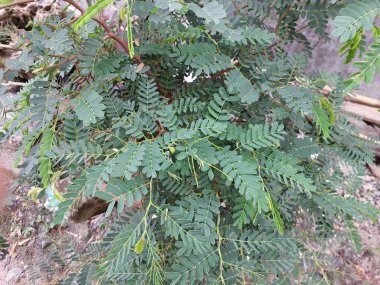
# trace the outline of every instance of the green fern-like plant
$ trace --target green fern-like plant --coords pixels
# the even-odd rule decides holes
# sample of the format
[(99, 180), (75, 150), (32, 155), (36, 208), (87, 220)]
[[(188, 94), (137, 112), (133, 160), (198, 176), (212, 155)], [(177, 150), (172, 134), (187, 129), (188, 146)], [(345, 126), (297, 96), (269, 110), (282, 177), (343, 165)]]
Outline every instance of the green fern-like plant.
[[(105, 216), (110, 225), (108, 231), (99, 241), (89, 244), (85, 256), (59, 284), (230, 284), (268, 284), (294, 279), (304, 247), (296, 226), (299, 211), (310, 215), (324, 234), (331, 232), (334, 220), (347, 221), (353, 240), (360, 245), (350, 220), (374, 219), (379, 215), (376, 209), (351, 197), (360, 183), (360, 179), (342, 177), (341, 165), (350, 166), (359, 177), (372, 155), (364, 149), (372, 142), (358, 137), (341, 110), (343, 93), (339, 87), (327, 99), (318, 92), (324, 78), (307, 79), (303, 72), (306, 56), (289, 56), (283, 46), (289, 42), (300, 41), (311, 52), (311, 45), (295, 24), (302, 18), (323, 38), (328, 20), (342, 5), (333, 1), (137, 1), (121, 1), (118, 11), (108, 18), (97, 15), (115, 1), (99, 0), (86, 10), (75, 1), (65, 0), (82, 15), (78, 18), (68, 12), (34, 24), (31, 31), (26, 32), (23, 50), (18, 58), (6, 61), (5, 79), (10, 80), (19, 73), (35, 74), (18, 92), (12, 116), (4, 128), (5, 138), (17, 132), (24, 137), (19, 151), (21, 176), (40, 189), (38, 198), (43, 200), (46, 189), (53, 188), (57, 178), (68, 178), (72, 182), (61, 196), (50, 227), (64, 226), (73, 211), (84, 201), (94, 197), (108, 203)], [(337, 35), (351, 41), (372, 22), (377, 5), (373, 0), (366, 5), (347, 6), (334, 23)], [(369, 82), (373, 74), (372, 61), (378, 56), (376, 43), (359, 66), (369, 72)], [(276, 14), (275, 26), (267, 24), (266, 18)], [(2, 87), (0, 94), (8, 91)]]
[[(372, 82), (374, 79), (375, 72), (379, 70), (379, 64), (380, 50), (378, 40), (380, 34), (379, 29), (375, 23), (375, 19), (380, 15), (380, 2), (376, 0), (362, 0), (349, 3), (339, 11), (339, 15), (334, 18), (333, 23), (333, 35), (339, 37), (342, 44), (341, 52), (346, 55), (346, 63), (351, 62), (359, 50), (359, 60), (354, 63), (354, 67), (358, 68), (360, 71), (353, 73), (344, 83), (346, 91), (350, 91), (363, 81), (368, 84)], [(370, 43), (366, 48), (365, 35), (365, 31), (371, 31), (374, 39), (373, 43)]]

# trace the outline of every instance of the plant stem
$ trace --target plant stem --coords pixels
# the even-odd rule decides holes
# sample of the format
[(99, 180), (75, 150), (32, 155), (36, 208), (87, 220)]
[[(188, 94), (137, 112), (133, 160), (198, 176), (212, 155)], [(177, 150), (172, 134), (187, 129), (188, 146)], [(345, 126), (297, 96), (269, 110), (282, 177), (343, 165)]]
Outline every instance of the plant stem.
[[(119, 44), (128, 55), (130, 55), (130, 51), (128, 47), (128, 42), (124, 39), (123, 38), (116, 35), (106, 23), (104, 20), (97, 17), (93, 17), (93, 20), (97, 22), (106, 32), (108, 37), (110, 38)], [(146, 74), (155, 80), (158, 90), (163, 93), (166, 94), (168, 93), (166, 89), (162, 86), (160, 82), (153, 74), (149, 69), (146, 73)], [(73, 6), (78, 10), (79, 10), (82, 15), (85, 13), (85, 9), (78, 4), (73, 0), (63, 0)], [(140, 56), (136, 55), (132, 58), (136, 63), (145, 65), (144, 64)]]
[(61, 62), (60, 63), (48, 66), (42, 70), (48, 70), (52, 69), (57, 68), (75, 59), (79, 56), (77, 55), (73, 55), (65, 59)]
[(219, 277), (221, 281), (222, 284), (225, 285), (225, 281), (223, 275), (223, 259), (221, 249), (221, 245), (223, 238), (220, 233), (220, 213), (219, 213), (217, 218), (217, 222), (216, 229), (218, 237), (218, 244), (217, 249), (219, 257), (220, 262), (219, 265)]
[(275, 28), (275, 33), (277, 34), (281, 25), (282, 20), (287, 16), (290, 10), (291, 6), (292, 5), (288, 5), (284, 11), (279, 18), (277, 24)]
[(4, 87), (11, 86), (25, 86), (26, 84), (27, 83), (19, 82), (7, 81), (9, 82), (3, 82), (2, 81), (1, 86), (6, 86)]

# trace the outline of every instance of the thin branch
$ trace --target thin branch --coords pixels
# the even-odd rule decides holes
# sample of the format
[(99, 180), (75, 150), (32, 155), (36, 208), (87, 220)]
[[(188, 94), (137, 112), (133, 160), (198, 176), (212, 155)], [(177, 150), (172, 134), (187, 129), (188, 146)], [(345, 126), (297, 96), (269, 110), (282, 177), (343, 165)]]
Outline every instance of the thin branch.
[(0, 49), (4, 49), (15, 50), (21, 50), (13, 45), (9, 45), (1, 44), (0, 42)]
[(288, 5), (284, 11), (279, 18), (277, 24), (275, 28), (275, 33), (277, 34), (279, 30), (282, 20), (287, 16), (290, 10), (291, 6), (292, 5)]
[(229, 71), (234, 69), (235, 67), (231, 68), (229, 68), (221, 70), (220, 71), (216, 73), (211, 76), (210, 75), (210, 79), (214, 80), (223, 75)]
[(299, 28), (296, 32), (300, 32), (309, 27), (310, 23), (307, 23), (307, 24)]
[(85, 10), (78, 4), (74, 1), (70, 0), (63, 0), (73, 6), (78, 10), (79, 10), (81, 14), (84, 14), (85, 12)]
[(75, 17), (65, 24), (65, 27), (68, 27), (75, 23), (79, 18), (79, 16), (77, 16)]
[(157, 119), (156, 122), (159, 128), (158, 130), (159, 130), (158, 134), (152, 139), (155, 140), (159, 137), (164, 133), (165, 133), (166, 129), (165, 131), (165, 127), (164, 127), (159, 119)]
[(48, 70), (58, 68), (67, 63), (75, 59), (80, 55), (77, 54), (75, 55), (73, 55), (67, 58), (60, 62), (60, 63), (48, 66), (43, 69), (44, 70)]
[[(107, 34), (107, 36), (119, 44), (127, 54), (130, 54), (127, 41), (121, 37), (117, 36), (106, 23), (104, 20), (94, 16), (93, 20), (97, 22), (99, 25), (103, 27)], [(167, 94), (167, 90), (162, 86), (160, 82), (149, 69), (146, 73), (146, 74), (154, 79), (156, 83), (157, 87), (159, 91), (165, 94)], [(82, 15), (85, 13), (85, 9), (83, 8), (77, 3), (72, 0), (63, 0), (66, 2), (72, 5), (78, 10), (79, 10)], [(140, 56), (136, 55), (133, 58), (134, 61), (139, 64), (144, 64)]]
[[(279, 40), (271, 44), (267, 49), (270, 49), (276, 46), (281, 43), (282, 43), (282, 39), (279, 39)], [(299, 33), (303, 30), (309, 27), (309, 24), (306, 25), (301, 27), (294, 32)]]
[(0, 9), (3, 9), (8, 8), (13, 6), (22, 5), (29, 3), (34, 2), (34, 0), (23, 0), (19, 1), (16, 1), (8, 4), (0, 5)]
[(1, 85), (5, 87), (14, 86), (25, 86), (26, 84), (27, 83), (19, 82), (7, 81), (9, 82), (2, 82)]

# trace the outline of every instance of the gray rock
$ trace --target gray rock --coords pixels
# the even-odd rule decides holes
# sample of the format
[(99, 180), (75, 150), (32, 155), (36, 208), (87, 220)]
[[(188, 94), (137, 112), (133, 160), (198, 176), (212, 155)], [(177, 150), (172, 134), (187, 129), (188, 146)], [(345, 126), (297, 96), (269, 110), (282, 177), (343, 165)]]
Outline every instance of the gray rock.
[(6, 282), (15, 281), (17, 281), (20, 277), (23, 271), (22, 269), (18, 267), (15, 267), (11, 269), (7, 274), (6, 279), (5, 277)]

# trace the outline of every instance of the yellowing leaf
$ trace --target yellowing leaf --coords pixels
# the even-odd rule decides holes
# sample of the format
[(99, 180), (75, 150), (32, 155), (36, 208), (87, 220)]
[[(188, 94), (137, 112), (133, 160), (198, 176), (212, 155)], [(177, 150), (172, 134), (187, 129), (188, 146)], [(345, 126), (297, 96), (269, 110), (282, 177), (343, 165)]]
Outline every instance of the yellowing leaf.
[(146, 242), (143, 236), (136, 244), (134, 248), (134, 250), (137, 254), (141, 254), (143, 252), (145, 245)]
[(36, 187), (31, 187), (27, 194), (34, 202), (37, 200), (37, 196), (43, 189), (44, 188)]
[(176, 150), (175, 147), (169, 146), (169, 150), (172, 154), (175, 153)]
[(50, 158), (44, 153), (51, 150), (54, 144), (55, 138), (55, 134), (53, 130), (52, 129), (48, 129), (44, 131), (41, 141), (40, 147), (38, 151), (39, 159), (39, 164), (38, 168), (40, 176), (41, 176), (42, 184), (44, 188), (48, 187), (51, 183), (52, 165)]
[(61, 202), (63, 202), (65, 200), (63, 196), (58, 190), (55, 186), (56, 185), (52, 184), (51, 187), (53, 191), (54, 198)]
[(120, 11), (120, 17), (121, 21), (124, 21), (125, 17), (125, 8), (123, 4)]
[(38, 68), (32, 71), (33, 74), (36, 74), (44, 70), (45, 68), (46, 67), (42, 67)]
[(331, 105), (328, 100), (327, 100), (323, 98), (320, 101), (323, 107), (327, 110), (329, 114), (330, 123), (332, 126), (335, 122), (335, 116), (334, 111)]

